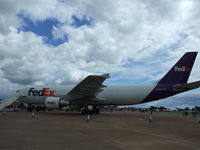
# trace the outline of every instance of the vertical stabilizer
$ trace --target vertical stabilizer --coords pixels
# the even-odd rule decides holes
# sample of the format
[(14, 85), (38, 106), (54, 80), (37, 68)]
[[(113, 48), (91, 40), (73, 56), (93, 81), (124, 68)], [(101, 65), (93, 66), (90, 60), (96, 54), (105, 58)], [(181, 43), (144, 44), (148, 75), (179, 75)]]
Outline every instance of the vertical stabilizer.
[(170, 70), (158, 83), (159, 84), (180, 84), (187, 83), (188, 79), (194, 63), (197, 53), (198, 52), (189, 52), (185, 53), (182, 57)]

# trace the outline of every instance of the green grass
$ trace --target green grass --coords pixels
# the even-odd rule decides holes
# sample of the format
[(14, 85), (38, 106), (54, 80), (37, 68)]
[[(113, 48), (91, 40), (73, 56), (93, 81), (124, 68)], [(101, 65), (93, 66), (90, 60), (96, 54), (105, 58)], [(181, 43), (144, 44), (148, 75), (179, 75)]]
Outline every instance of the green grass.
[[(159, 113), (163, 113), (174, 114), (183, 115), (184, 111), (172, 111), (166, 112), (168, 111), (164, 111)], [(192, 116), (192, 112), (188, 111), (188, 116)], [(197, 113), (197, 117), (200, 116), (200, 113)]]

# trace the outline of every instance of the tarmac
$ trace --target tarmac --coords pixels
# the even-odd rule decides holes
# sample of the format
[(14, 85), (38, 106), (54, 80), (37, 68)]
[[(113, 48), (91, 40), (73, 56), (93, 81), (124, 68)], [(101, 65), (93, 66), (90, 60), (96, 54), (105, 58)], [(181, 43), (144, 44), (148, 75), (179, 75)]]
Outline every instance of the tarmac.
[(69, 150), (81, 150), (85, 149), (90, 150), (164, 150), (174, 149), (189, 150), (200, 150), (200, 123), (198, 123), (199, 118), (185, 117), (181, 115), (155, 112), (152, 117), (152, 122), (149, 122), (149, 112), (134, 112), (130, 111), (114, 112), (103, 112), (99, 115), (91, 115), (88, 122), (87, 117), (77, 112), (55, 112), (36, 112), (32, 118), (32, 112), (8, 112), (6, 115), (0, 114), (0, 150), (56, 150), (64, 149)]

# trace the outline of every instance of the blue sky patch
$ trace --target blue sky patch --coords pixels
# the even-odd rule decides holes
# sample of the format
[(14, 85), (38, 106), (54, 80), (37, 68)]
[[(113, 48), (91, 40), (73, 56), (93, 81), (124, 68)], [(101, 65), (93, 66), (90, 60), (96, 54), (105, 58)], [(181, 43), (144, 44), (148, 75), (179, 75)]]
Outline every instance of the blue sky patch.
[(44, 37), (44, 40), (46, 44), (51, 44), (49, 45), (57, 46), (65, 42), (68, 42), (68, 37), (66, 36), (65, 35), (64, 39), (53, 39), (53, 36), (51, 32), (53, 26), (57, 26), (61, 24), (55, 19), (51, 18), (50, 18), (46, 20), (42, 21), (38, 21), (35, 23), (30, 19), (26, 17), (25, 17), (22, 15), (18, 15), (19, 19), (20, 17), (24, 23), (24, 25), (18, 30), (21, 31), (26, 31), (24, 32), (30, 31), (40, 36)]
[(81, 19), (75, 16), (72, 16), (73, 21), (72, 26), (76, 27), (76, 28), (86, 25), (88, 26), (92, 24), (92, 18), (84, 16), (82, 19), (81, 17)]
[[(51, 44), (49, 45), (57, 46), (64, 43), (64, 42), (68, 42), (68, 40), (69, 40), (67, 35), (62, 39), (54, 39), (51, 31), (52, 31), (53, 26), (58, 26), (62, 24), (57, 20), (53, 18), (50, 18), (45, 20), (34, 22), (30, 19), (22, 14), (19, 14), (18, 16), (23, 22), (24, 23), (22, 27), (18, 29), (20, 30), (18, 31), (23, 31), (27, 32), (30, 31), (40, 36), (44, 37), (44, 40), (46, 44)], [(85, 16), (82, 18), (81, 19), (75, 16), (72, 16), (73, 21), (74, 22), (70, 25), (76, 28), (86, 25), (88, 26), (91, 25), (93, 19)]]

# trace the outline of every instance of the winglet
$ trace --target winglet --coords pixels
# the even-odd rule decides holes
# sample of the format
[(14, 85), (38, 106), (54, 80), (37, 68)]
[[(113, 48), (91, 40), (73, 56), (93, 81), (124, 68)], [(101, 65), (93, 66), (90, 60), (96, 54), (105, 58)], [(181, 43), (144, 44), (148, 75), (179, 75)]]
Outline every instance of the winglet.
[(107, 79), (110, 77), (109, 73), (105, 73), (107, 74), (104, 74), (101, 76)]

